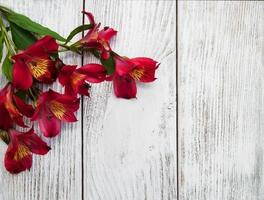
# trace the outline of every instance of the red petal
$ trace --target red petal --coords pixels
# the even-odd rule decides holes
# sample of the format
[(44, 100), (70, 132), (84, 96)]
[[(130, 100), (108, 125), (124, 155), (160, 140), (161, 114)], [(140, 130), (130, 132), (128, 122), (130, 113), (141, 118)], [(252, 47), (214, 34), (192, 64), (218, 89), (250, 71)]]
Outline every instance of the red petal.
[(42, 140), (36, 133), (35, 135), (33, 128), (31, 128), (28, 132), (21, 134), (17, 135), (17, 136), (19, 143), (22, 143), (29, 148), (29, 150), (33, 153), (41, 155), (45, 155), (50, 149), (50, 148), (47, 144), (47, 143)]
[(98, 50), (102, 49), (102, 45), (97, 41), (88, 41), (84, 43), (84, 47), (86, 48), (93, 49), (100, 49)]
[(136, 80), (143, 82), (152, 82), (156, 79), (155, 76), (155, 72), (158, 67), (157, 62), (152, 59), (143, 57), (139, 58), (134, 58), (130, 60), (135, 64), (135, 65), (134, 69), (130, 72), (130, 75)]
[[(77, 97), (77, 94), (79, 93), (79, 89), (84, 83), (85, 85), (85, 80), (79, 80), (73, 81), (75, 80), (69, 80), (69, 81), (65, 86), (65, 95), (75, 97)], [(84, 76), (86, 75), (81, 75)]]
[(31, 116), (31, 121), (33, 121), (37, 120), (41, 118), (41, 115), (43, 107), (42, 105), (38, 105), (35, 109), (35, 110), (32, 117)]
[(156, 69), (157, 67), (157, 62), (154, 60), (150, 58), (144, 57), (138, 57), (130, 59), (131, 61), (137, 65), (147, 66), (149, 68)]
[(32, 164), (32, 155), (28, 148), (25, 145), (19, 144), (16, 137), (12, 137), (11, 141), (8, 146), (7, 152), (6, 152), (4, 161), (6, 169), (11, 173), (14, 174), (19, 173), (26, 170), (27, 168), (28, 170), (31, 168)]
[(18, 125), (22, 127), (26, 128), (29, 126), (25, 125), (25, 124), (23, 120), (23, 117), (21, 116), (17, 117), (11, 117), (14, 122)]
[(54, 137), (60, 133), (61, 128), (61, 124), (60, 120), (58, 120), (55, 116), (51, 115), (44, 115), (43, 117), (39, 119), (39, 125), (40, 129), (46, 138), (47, 137)]
[(86, 83), (85, 83), (81, 85), (80, 85), (78, 89), (78, 93), (85, 96), (90, 96), (89, 93), (90, 85)]
[(93, 83), (97, 83), (101, 82), (105, 80), (106, 72), (105, 68), (102, 65), (98, 64), (87, 64), (77, 69), (76, 71), (79, 73), (86, 75), (86, 80), (89, 82)]
[(77, 93), (73, 88), (71, 84), (66, 84), (65, 86), (65, 90), (64, 94), (68, 96), (71, 96), (76, 97), (77, 95)]
[(27, 65), (20, 60), (16, 60), (16, 61), (13, 67), (13, 83), (12, 81), (13, 86), (19, 89), (24, 90), (29, 89), (32, 85), (33, 82), (31, 73), (28, 68)]
[(56, 94), (56, 98), (55, 98), (49, 102), (49, 110), (59, 119), (63, 121), (72, 122), (78, 121), (77, 120), (75, 116), (73, 113), (79, 109), (80, 99), (78, 99), (75, 97), (64, 95), (58, 93), (52, 92)]
[(63, 97), (63, 95), (59, 93), (54, 91), (51, 89), (47, 90), (49, 91), (43, 92), (42, 92), (38, 99), (38, 100), (37, 104), (40, 105), (44, 104), (49, 101), (53, 100), (60, 97), (62, 95)]
[[(64, 104), (56, 100), (49, 102), (49, 109), (54, 116), (58, 119), (62, 121), (70, 122), (74, 122), (77, 121), (77, 120), (72, 110), (72, 107), (74, 106), (70, 105)], [(73, 104), (75, 103), (73, 102), (72, 102)]]
[(1, 105), (0, 103), (0, 114), (1, 118), (0, 123), (0, 129), (8, 130), (8, 129), (12, 127), (13, 123), (12, 119), (10, 117), (8, 112), (2, 103)]
[(5, 98), (4, 105), (9, 114), (10, 118), (17, 124), (20, 126), (24, 127), (28, 127), (24, 124), (23, 119), (23, 117), (14, 103), (13, 98), (13, 91), (11, 87), (11, 85), (7, 85), (9, 86), (6, 89), (6, 93)]
[(30, 46), (24, 53), (25, 54), (30, 54), (32, 56), (45, 56), (49, 54), (54, 53), (58, 51), (58, 44), (57, 44), (55, 39), (50, 36), (45, 36)]
[(69, 84), (70, 84), (74, 94), (75, 97), (78, 92), (78, 90), (79, 86), (85, 84), (86, 76), (86, 75), (79, 73), (77, 71), (73, 72), (73, 73), (70, 78)]
[(21, 99), (15, 95), (13, 95), (13, 99), (19, 111), (24, 115), (28, 117), (31, 117), (33, 115), (34, 111), (33, 107), (31, 106), (33, 105), (29, 105), (27, 104)]
[(112, 81), (114, 77), (114, 74), (106, 76), (106, 79), (104, 80), (108, 81)]
[(115, 69), (117, 74), (121, 76), (129, 73), (132, 69), (134, 65), (133, 63), (128, 60), (130, 59), (127, 59), (117, 56), (114, 57), (115, 63)]
[(105, 60), (109, 59), (110, 55), (110, 52), (105, 50), (103, 50), (101, 54), (101, 58)]
[(59, 75), (59, 82), (64, 86), (68, 83), (72, 74), (76, 68), (78, 66), (65, 66), (60, 70)]
[(59, 95), (60, 94), (50, 89), (48, 90), (50, 91), (42, 92), (38, 98), (37, 105), (41, 105), (46, 103), (46, 102), (54, 99), (58, 97)]
[(125, 98), (127, 99), (134, 98), (136, 97), (137, 89), (135, 81), (131, 76), (127, 75), (121, 76), (115, 75), (113, 80), (113, 84), (115, 95), (118, 97)]
[(48, 89), (50, 90), (46, 92), (42, 92), (39, 96), (37, 102), (37, 108), (36, 106), (35, 111), (31, 119), (31, 121), (33, 121), (41, 119), (44, 116), (42, 115), (46, 115), (48, 111), (46, 108), (46, 103), (59, 97), (60, 95), (59, 93), (52, 91), (54, 90)]
[(80, 99), (75, 97), (64, 95), (60, 95), (57, 99), (56, 97), (56, 101), (64, 105), (64, 107), (65, 105), (67, 109), (73, 112), (77, 111), (79, 109)]
[(99, 38), (105, 40), (105, 41), (109, 41), (111, 38), (117, 34), (117, 31), (112, 28), (107, 27), (106, 26), (103, 30), (99, 31)]
[(90, 48), (94, 48), (92, 47), (96, 48), (96, 47), (101, 45), (98, 41), (98, 30), (100, 26), (100, 24), (96, 25), (86, 33), (86, 35), (78, 42), (84, 45), (85, 47)]
[[(57, 118), (57, 119), (70, 122), (77, 121), (76, 116), (75, 118), (74, 113), (79, 107), (80, 100), (75, 97), (64, 95), (50, 90), (47, 92), (45, 92), (41, 94), (38, 100), (37, 113), (35, 111), (35, 113), (32, 120), (37, 120), (35, 119), (41, 118), (42, 119), (44, 115), (45, 116), (51, 117), (52, 116)], [(46, 120), (45, 117), (43, 120)]]
[(83, 11), (83, 13), (87, 16), (90, 23), (91, 24), (95, 24), (95, 22), (93, 14), (89, 12)]
[(133, 78), (135, 80), (143, 82), (152, 82), (156, 79), (155, 76), (155, 69), (148, 69), (144, 67), (135, 67), (130, 73), (130, 74)]

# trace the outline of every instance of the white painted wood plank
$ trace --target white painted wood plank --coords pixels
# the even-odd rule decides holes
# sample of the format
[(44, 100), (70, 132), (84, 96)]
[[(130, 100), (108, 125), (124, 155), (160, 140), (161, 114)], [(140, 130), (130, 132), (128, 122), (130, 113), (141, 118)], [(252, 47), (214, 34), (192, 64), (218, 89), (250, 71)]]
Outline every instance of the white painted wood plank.
[[(56, 200), (77, 199), (81, 199), (81, 122), (69, 125), (64, 125), (60, 136), (53, 139), (44, 139), (50, 144), (52, 149), (49, 154), (42, 157), (38, 156), (33, 156), (33, 165), (31, 171), (22, 173), (18, 175), (10, 175), (4, 168), (3, 164), (0, 165), (0, 200)], [(65, 36), (75, 27), (82, 24), (82, 16), (80, 12), (82, 11), (82, 1), (60, 0), (53, 1), (53, 0), (38, 1), (34, 0), (20, 0), (15, 2), (12, 0), (0, 0), (0, 4), (10, 7), (16, 11), (26, 14), (36, 21), (45, 25), (55, 30)], [(80, 63), (81, 59), (80, 57), (69, 54), (64, 54), (63, 56), (65, 63)], [(1, 142), (1, 148), (0, 156), (2, 161), (7, 146)], [(58, 91), (62, 91), (61, 86), (52, 87)], [(1, 79), (1, 86), (5, 84), (3, 79)], [(79, 111), (78, 118), (81, 118)]]
[[(157, 81), (151, 84), (138, 86), (138, 98), (133, 100), (118, 99), (113, 95), (111, 82), (100, 85), (93, 85), (91, 99), (85, 99), (84, 122), (84, 175), (85, 199), (101, 200), (112, 200), (116, 199), (137, 200), (145, 199), (152, 200), (161, 200), (176, 199), (176, 105), (176, 73), (175, 69), (176, 63), (175, 57), (176, 51), (175, 37), (176, 33), (176, 1), (156, 1), (113, 0), (109, 1), (93, 0), (85, 3), (86, 9), (94, 13), (97, 21), (101, 21), (103, 25), (108, 25), (120, 31), (112, 44), (114, 50), (121, 54), (129, 57), (144, 56), (151, 57), (161, 62), (157, 75)], [(91, 57), (86, 56), (85, 63), (95, 60)]]
[(180, 155), (179, 159), (180, 173), (180, 199), (197, 200), (260, 200), (264, 199), (263, 155), (264, 129), (264, 65), (263, 61), (264, 45), (264, 2), (245, 1), (241, 2), (191, 1), (179, 1), (179, 8), (179, 101), (179, 129)]

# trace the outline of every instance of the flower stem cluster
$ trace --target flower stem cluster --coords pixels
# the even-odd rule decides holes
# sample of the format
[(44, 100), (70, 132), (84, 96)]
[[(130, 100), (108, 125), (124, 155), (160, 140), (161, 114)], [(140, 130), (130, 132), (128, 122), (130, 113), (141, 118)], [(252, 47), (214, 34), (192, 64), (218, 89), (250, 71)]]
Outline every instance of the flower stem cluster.
[[(6, 169), (11, 173), (15, 174), (31, 168), (32, 164), (32, 154), (44, 155), (51, 149), (33, 129), (33, 122), (37, 123), (40, 130), (44, 137), (52, 138), (58, 135), (61, 131), (61, 124), (64, 122), (73, 122), (78, 121), (74, 113), (79, 109), (80, 99), (80, 95), (89, 96), (89, 90), (92, 84), (107, 81), (113, 81), (114, 92), (117, 97), (129, 99), (136, 97), (137, 91), (136, 82), (148, 83), (155, 80), (155, 72), (158, 66), (157, 62), (150, 58), (143, 57), (129, 58), (120, 55), (113, 51), (110, 45), (111, 38), (117, 34), (117, 31), (109, 27), (100, 28), (101, 24), (96, 22), (93, 15), (89, 12), (83, 11), (90, 23), (82, 25), (74, 29), (67, 38), (64, 38), (57, 33), (33, 21), (27, 17), (2, 6), (0, 6), (0, 11), (2, 15), (0, 18), (0, 62), (2, 59), (4, 45), (6, 49), (6, 54), (2, 64), (2, 69), (3, 73), (7, 79), (7, 83), (0, 91), (0, 137), (8, 146), (5, 157), (4, 162)], [(74, 64), (65, 64), (60, 58), (60, 52), (70, 51), (79, 54), (86, 52), (90, 53), (100, 60), (101, 64), (92, 63), (88, 63), (83, 66), (78, 66)], [(51, 89), (44, 91), (40, 89), (40, 85), (50, 85), (58, 81), (65, 91), (62, 94)], [(87, 31), (84, 37), (75, 42), (71, 42), (74, 36), (83, 31)], [(29, 130), (23, 131), (17, 131), (18, 126)]]

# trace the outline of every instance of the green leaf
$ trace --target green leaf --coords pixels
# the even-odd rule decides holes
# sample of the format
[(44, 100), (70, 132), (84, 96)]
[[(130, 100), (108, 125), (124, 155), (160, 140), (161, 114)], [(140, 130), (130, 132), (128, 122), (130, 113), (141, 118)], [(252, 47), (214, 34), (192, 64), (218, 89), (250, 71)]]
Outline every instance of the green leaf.
[(5, 6), (0, 6), (0, 11), (4, 13), (5, 14), (9, 14), (14, 12), (8, 8), (4, 7)]
[(107, 70), (107, 74), (111, 75), (112, 74), (114, 73), (115, 69), (115, 62), (112, 55), (110, 55), (110, 57), (106, 60), (105, 60), (101, 58), (100, 60), (102, 64), (105, 68)]
[(35, 36), (30, 32), (21, 28), (18, 26), (12, 23), (10, 23), (12, 38), (14, 43), (18, 49), (23, 50), (25, 49), (32, 44), (37, 40)]
[(66, 45), (74, 36), (83, 31), (93, 28), (93, 25), (91, 24), (86, 25), (88, 24), (84, 25), (82, 25), (76, 28), (70, 33), (65, 42)]
[(3, 73), (9, 81), (12, 81), (12, 69), (13, 67), (11, 62), (9, 58), (9, 56), (11, 55), (7, 54), (2, 65), (2, 69)]
[(59, 58), (59, 53), (57, 52), (50, 54), (51, 58), (55, 61)]
[(96, 49), (95, 48), (92, 52), (92, 53), (95, 57), (99, 59), (101, 55), (100, 56), (100, 52)]
[(27, 94), (26, 91), (25, 91), (20, 90), (16, 92), (16, 96), (17, 96), (23, 100), (27, 100), (26, 99)]
[(4, 40), (4, 36), (3, 32), (0, 32), (0, 63), (2, 60), (3, 52)]
[(13, 12), (9, 12), (4, 14), (6, 15), (8, 21), (13, 23), (22, 28), (28, 31), (38, 34), (42, 36), (47, 35), (49, 35), (60, 41), (65, 41), (65, 38), (64, 38), (57, 33), (46, 27), (45, 27), (38, 23), (33, 21), (29, 18), (21, 14), (20, 14)]

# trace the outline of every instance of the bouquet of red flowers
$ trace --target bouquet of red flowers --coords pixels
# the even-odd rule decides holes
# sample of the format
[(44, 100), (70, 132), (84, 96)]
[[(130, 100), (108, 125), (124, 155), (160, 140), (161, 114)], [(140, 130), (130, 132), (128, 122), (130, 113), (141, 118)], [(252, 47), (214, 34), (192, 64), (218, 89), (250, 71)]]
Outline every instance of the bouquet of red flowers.
[[(0, 20), (0, 60), (2, 61), (4, 45), (6, 50), (2, 65), (2, 71), (7, 80), (7, 84), (0, 91), (0, 137), (8, 146), (4, 161), (6, 169), (11, 173), (18, 173), (32, 167), (32, 154), (44, 155), (51, 149), (34, 130), (32, 125), (29, 125), (29, 121), (37, 123), (41, 132), (46, 137), (55, 137), (61, 132), (61, 122), (73, 122), (77, 121), (74, 113), (79, 109), (80, 100), (79, 95), (89, 96), (89, 90), (92, 83), (100, 83), (104, 81), (113, 81), (113, 86), (114, 92), (117, 97), (129, 99), (136, 97), (137, 91), (136, 82), (141, 82), (146, 83), (155, 81), (155, 72), (159, 64), (153, 59), (144, 57), (130, 58), (120, 55), (112, 50), (110, 43), (111, 38), (117, 34), (117, 31), (109, 27), (100, 28), (101, 24), (95, 22), (94, 17), (91, 13), (83, 11), (89, 20), (89, 24), (82, 25), (72, 30), (67, 38), (62, 37), (57, 33), (33, 21), (27, 17), (17, 13), (5, 7), (0, 6), (1, 15)], [(59, 52), (71, 51), (81, 55), (85, 52), (89, 52), (99, 59), (101, 64), (90, 63), (80, 66), (65, 63), (60, 59)], [(41, 90), (41, 84), (51, 84), (58, 81), (64, 89), (64, 93), (62, 94), (52, 90), (44, 91)], [(87, 30), (87, 32), (84, 37), (78, 41), (71, 42), (74, 36)], [(18, 131), (18, 127), (29, 128), (29, 130), (24, 132)], [(25, 122), (26, 118), (30, 119)]]

